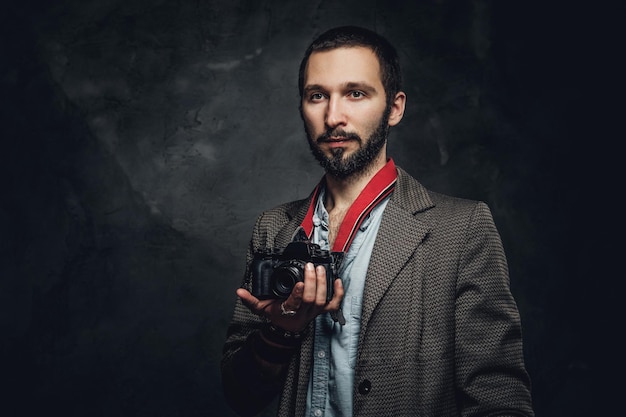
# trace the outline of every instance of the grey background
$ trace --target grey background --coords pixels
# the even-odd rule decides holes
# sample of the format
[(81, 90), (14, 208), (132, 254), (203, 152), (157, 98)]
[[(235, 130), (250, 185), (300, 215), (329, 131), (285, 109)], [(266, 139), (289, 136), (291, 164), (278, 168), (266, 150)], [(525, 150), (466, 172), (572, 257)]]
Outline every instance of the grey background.
[(298, 113), (297, 70), (303, 50), (314, 36), (335, 25), (357, 24), (378, 30), (397, 46), (403, 63), (408, 106), (404, 121), (392, 131), (389, 149), (396, 162), (435, 191), (486, 201), (492, 209), (509, 258), (512, 288), (523, 316), (526, 355), (538, 416), (587, 416), (610, 410), (617, 388), (610, 379), (618, 354), (611, 320), (617, 313), (615, 282), (621, 280), (608, 264), (612, 227), (610, 168), (614, 149), (603, 130), (614, 106), (609, 82), (613, 13), (599, 8), (580, 7), (571, 2), (435, 1), (149, 1), (133, 0), (36, 2), (9, 2), (2, 12), (0, 69), (1, 107), (0, 303), (2, 415), (179, 416), (232, 415), (223, 402), (219, 379), (220, 350), (243, 269), (244, 253), (255, 217), (265, 208), (307, 195), (323, 173), (309, 154)]

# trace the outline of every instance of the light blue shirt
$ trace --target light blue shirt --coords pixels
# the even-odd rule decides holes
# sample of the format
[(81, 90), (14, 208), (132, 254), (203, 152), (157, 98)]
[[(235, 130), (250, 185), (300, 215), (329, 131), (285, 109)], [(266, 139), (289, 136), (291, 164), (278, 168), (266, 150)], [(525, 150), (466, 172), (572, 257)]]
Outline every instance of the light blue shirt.
[[(354, 371), (357, 355), (364, 285), (371, 254), (384, 209), (389, 201), (389, 196), (373, 209), (361, 225), (339, 268), (339, 276), (342, 280), (345, 292), (342, 304), (342, 310), (347, 323), (343, 326), (333, 321), (328, 312), (317, 317), (315, 323), (312, 370), (308, 390), (306, 416), (315, 417), (352, 417), (353, 401)], [(314, 227), (312, 241), (324, 249), (329, 250), (328, 232), (329, 216), (324, 206), (325, 189), (319, 195), (313, 218)]]

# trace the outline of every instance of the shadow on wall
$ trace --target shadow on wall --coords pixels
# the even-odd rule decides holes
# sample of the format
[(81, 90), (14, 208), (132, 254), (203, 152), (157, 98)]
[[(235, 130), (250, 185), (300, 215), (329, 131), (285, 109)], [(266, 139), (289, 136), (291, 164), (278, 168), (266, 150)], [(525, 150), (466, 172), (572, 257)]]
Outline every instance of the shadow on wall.
[(70, 100), (51, 75), (49, 62), (42, 61), (39, 39), (31, 32), (34, 19), (9, 22), (10, 36), (2, 39), (2, 124), (3, 150), (0, 155), (4, 196), (0, 209), (1, 263), (0, 297), (2, 306), (2, 370), (7, 382), (1, 411), (5, 415), (36, 415), (63, 410), (66, 415), (200, 415), (211, 409), (228, 416), (219, 391), (218, 363), (224, 331), (230, 312), (223, 297), (232, 293), (232, 281), (222, 279), (233, 271), (224, 265), (224, 257), (207, 243), (176, 230), (134, 190), (124, 170), (86, 122), (85, 110)]

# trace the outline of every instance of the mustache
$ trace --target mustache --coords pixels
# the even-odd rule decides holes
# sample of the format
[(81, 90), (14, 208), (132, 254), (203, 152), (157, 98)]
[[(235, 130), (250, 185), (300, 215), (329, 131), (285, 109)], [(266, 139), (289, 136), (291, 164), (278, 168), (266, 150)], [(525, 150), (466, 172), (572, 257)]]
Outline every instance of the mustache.
[(317, 143), (328, 142), (332, 141), (331, 138), (335, 139), (339, 138), (343, 140), (355, 140), (360, 143), (362, 141), (359, 135), (355, 133), (351, 132), (347, 132), (342, 129), (334, 129), (332, 130), (328, 130), (323, 134), (316, 139)]

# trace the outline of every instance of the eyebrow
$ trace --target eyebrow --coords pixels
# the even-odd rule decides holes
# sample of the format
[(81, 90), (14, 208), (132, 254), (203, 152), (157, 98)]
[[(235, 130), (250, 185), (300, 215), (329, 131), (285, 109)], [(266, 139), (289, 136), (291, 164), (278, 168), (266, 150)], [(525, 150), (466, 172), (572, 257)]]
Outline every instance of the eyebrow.
[[(364, 82), (346, 82), (340, 87), (344, 90), (362, 90), (370, 94), (377, 93), (377, 89), (373, 86), (368, 83)], [(323, 91), (327, 91), (327, 88), (319, 84), (311, 84), (304, 87), (304, 93), (309, 93), (313, 91), (317, 91), (319, 90)]]

